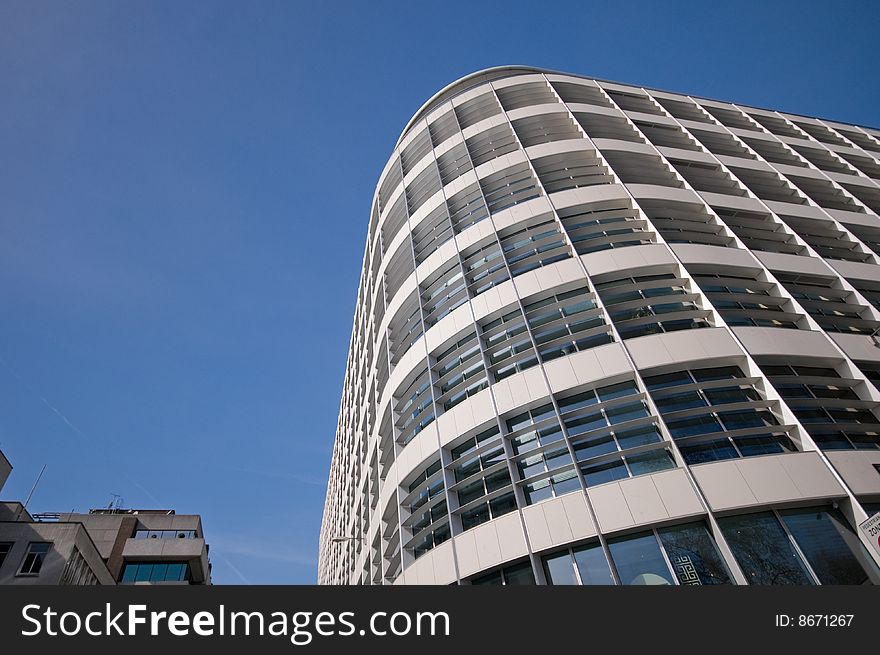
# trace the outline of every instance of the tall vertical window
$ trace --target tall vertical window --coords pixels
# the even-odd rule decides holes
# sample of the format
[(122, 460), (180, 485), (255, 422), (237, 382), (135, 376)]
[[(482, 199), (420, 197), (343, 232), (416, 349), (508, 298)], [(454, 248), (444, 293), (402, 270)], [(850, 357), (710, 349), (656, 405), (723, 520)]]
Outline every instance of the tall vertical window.
[(460, 518), (463, 531), (516, 509), (516, 503), (500, 433), (497, 427), (493, 427), (469, 439), (451, 450), (452, 463), (450, 467), (456, 483), (452, 489), (457, 495), (458, 507), (455, 512)]
[(877, 571), (866, 555), (856, 534), (851, 530), (842, 514), (838, 510), (808, 509), (783, 510), (780, 514), (783, 522), (809, 563), (815, 576), (821, 584), (864, 584), (869, 581), (869, 576), (865, 569)]
[(703, 523), (694, 523), (686, 525), (666, 528), (658, 530), (660, 541), (666, 552), (669, 562), (680, 585), (705, 585), (730, 584), (731, 580), (727, 569), (708, 531)]
[(768, 585), (787, 584), (809, 585), (820, 584), (863, 584), (869, 581), (878, 583), (878, 572), (864, 551), (855, 534), (839, 511), (826, 508), (809, 508), (722, 518), (719, 524), (738, 562), (750, 584)]

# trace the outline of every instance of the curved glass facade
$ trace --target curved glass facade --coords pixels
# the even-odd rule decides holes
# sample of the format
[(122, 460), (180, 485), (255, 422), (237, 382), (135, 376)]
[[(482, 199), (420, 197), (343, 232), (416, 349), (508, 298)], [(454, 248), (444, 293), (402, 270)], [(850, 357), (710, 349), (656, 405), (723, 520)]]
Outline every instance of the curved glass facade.
[(447, 87), (419, 110), (402, 135), (377, 185), (371, 214), (321, 531), (318, 582), (326, 584), (878, 584), (878, 563), (856, 530), (880, 500), (880, 411), (877, 282), (880, 278), (880, 134), (877, 130), (535, 69), (506, 67), (475, 73)]

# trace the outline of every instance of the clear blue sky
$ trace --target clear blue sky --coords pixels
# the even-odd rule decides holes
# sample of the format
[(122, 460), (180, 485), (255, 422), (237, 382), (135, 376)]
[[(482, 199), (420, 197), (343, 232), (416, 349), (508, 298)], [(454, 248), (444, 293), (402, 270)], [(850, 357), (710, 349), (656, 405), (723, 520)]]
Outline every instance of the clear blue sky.
[(499, 64), (526, 64), (870, 125), (880, 125), (877, 70), (877, 8), (874, 2), (827, 3), (523, 2), (132, 2), (2, 1), (0, 11), (0, 446), (16, 467), (2, 496), (23, 499), (43, 463), (49, 466), (31, 504), (32, 511), (68, 511), (106, 505), (114, 492), (132, 507), (169, 507), (202, 514), (217, 583), (312, 583), (316, 577), (317, 538), (371, 198), (379, 174), (404, 124), (430, 95), (463, 74)]

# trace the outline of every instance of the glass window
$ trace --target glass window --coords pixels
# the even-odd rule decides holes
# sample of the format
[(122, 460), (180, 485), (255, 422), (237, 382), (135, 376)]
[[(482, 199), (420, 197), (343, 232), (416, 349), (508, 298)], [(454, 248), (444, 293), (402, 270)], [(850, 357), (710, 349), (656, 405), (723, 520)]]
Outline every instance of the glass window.
[(137, 571), (135, 577), (135, 581), (140, 582), (151, 581), (153, 565), (154, 564), (142, 563), (137, 566)]
[(471, 584), (481, 586), (500, 585), (504, 584), (500, 570), (489, 574), (472, 579)]
[(773, 514), (768, 512), (753, 515), (737, 516), (719, 519), (721, 529), (742, 570), (750, 584), (769, 585), (791, 584), (800, 585), (812, 585), (813, 581), (803, 564), (788, 536)]
[(700, 464), (700, 463), (730, 459), (738, 457), (738, 453), (727, 439), (718, 439), (689, 445), (681, 446), (680, 450), (686, 461), (690, 465)]
[(182, 582), (190, 579), (189, 564), (182, 562), (127, 562), (123, 570), (121, 582), (125, 583), (144, 582)]
[(626, 449), (661, 441), (661, 438), (657, 430), (656, 425), (652, 425), (640, 427), (624, 431), (616, 432), (617, 441), (621, 449)]
[(651, 532), (628, 537), (609, 540), (609, 548), (622, 585), (668, 585), (675, 583), (664, 559), (656, 538)]
[(587, 486), (593, 486), (629, 477), (626, 469), (622, 461), (618, 459), (610, 462), (584, 467), (582, 470)]
[(122, 582), (134, 582), (138, 569), (137, 565), (127, 564), (124, 569), (122, 578)]
[(694, 523), (686, 525), (660, 529), (659, 536), (679, 583), (683, 585), (702, 585), (731, 584), (730, 576), (713, 540), (703, 523)]
[(534, 585), (536, 584), (532, 567), (530, 561), (526, 561), (519, 564), (513, 565), (491, 573), (476, 577), (471, 580), (471, 584), (476, 585)]
[(675, 466), (667, 449), (660, 449), (637, 455), (629, 456), (626, 459), (632, 476), (636, 476), (674, 468)]
[(867, 563), (860, 541), (838, 510), (813, 509), (790, 510), (780, 512), (783, 521), (822, 584), (865, 584), (870, 579), (860, 561)]
[(580, 548), (574, 550), (574, 557), (582, 585), (611, 585), (615, 583), (604, 553), (600, 544), (593, 545)]
[(168, 564), (166, 563), (155, 563), (152, 568), (152, 572), (150, 578), (151, 581), (165, 581), (167, 572)]
[(530, 562), (526, 561), (521, 564), (508, 567), (502, 570), (505, 585), (534, 585), (536, 584), (532, 567)]
[(19, 571), (19, 575), (37, 575), (40, 571), (51, 546), (49, 542), (33, 542), (28, 545), (26, 554)]
[(2, 567), (4, 561), (11, 549), (13, 544), (8, 542), (0, 543), (0, 567)]
[(548, 583), (552, 585), (574, 585), (578, 584), (574, 571), (574, 567), (570, 551), (567, 550), (561, 553), (544, 557), (544, 563), (545, 573)]

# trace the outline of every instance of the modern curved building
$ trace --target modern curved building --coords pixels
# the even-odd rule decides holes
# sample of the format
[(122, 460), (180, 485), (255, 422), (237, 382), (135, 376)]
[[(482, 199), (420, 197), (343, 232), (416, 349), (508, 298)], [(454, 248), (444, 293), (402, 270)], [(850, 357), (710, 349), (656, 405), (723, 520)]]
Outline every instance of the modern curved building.
[(880, 507), (880, 130), (523, 67), (500, 67), (469, 75), (439, 92), (409, 121), (379, 181), (372, 207), (320, 539), (319, 583), (339, 584), (878, 584), (880, 557), (857, 527)]

